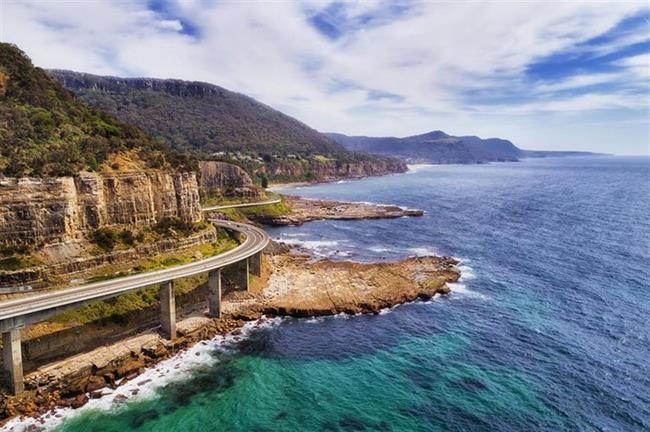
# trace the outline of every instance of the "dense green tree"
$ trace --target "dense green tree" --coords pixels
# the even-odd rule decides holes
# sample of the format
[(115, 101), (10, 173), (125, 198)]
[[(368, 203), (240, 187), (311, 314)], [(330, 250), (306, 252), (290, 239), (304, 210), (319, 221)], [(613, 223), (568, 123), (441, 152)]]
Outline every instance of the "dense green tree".
[(30, 60), (22, 51), (12, 44), (0, 43), (0, 174), (19, 176), (71, 175), (83, 170), (98, 170), (101, 164), (112, 154), (132, 150), (150, 168), (167, 167), (194, 168), (189, 157), (176, 155), (161, 141), (151, 137), (136, 127), (122, 124), (111, 115), (88, 106), (41, 69), (33, 66)]
[(265, 174), (267, 173), (261, 173), (260, 175), (262, 189), (263, 188), (265, 189), (269, 187), (269, 180), (267, 175)]
[(310, 159), (317, 155), (344, 162), (378, 159), (366, 154), (350, 152), (327, 136), (288, 116), (247, 96), (208, 83), (144, 78), (122, 78), (106, 77), (68, 71), (52, 70), (51, 74), (90, 105), (111, 113), (124, 122), (136, 125), (152, 135), (161, 138), (175, 150), (205, 158), (218, 159), (223, 152), (244, 156), (238, 160), (229, 160), (247, 168), (254, 165), (247, 157), (270, 165), (280, 162), (287, 157), (299, 160)]

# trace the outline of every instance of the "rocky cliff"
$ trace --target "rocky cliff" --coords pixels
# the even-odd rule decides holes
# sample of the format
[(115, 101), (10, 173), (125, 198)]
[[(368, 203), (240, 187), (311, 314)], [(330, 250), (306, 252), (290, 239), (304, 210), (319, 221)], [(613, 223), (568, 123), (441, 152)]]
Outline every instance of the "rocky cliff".
[(216, 197), (260, 197), (261, 191), (254, 183), (248, 174), (241, 168), (235, 165), (223, 162), (213, 161), (200, 161), (199, 165), (201, 176), (200, 185), (201, 191), (205, 196)]
[(0, 177), (0, 246), (20, 246), (37, 247), (47, 244), (67, 242), (77, 240), (90, 230), (108, 226), (145, 226), (154, 224), (164, 217), (176, 217), (186, 222), (195, 222), (202, 219), (197, 179), (195, 173), (174, 173), (153, 170), (144, 172), (130, 172), (111, 174), (102, 174), (83, 172), (73, 177), (27, 178)]
[(356, 178), (402, 172), (408, 171), (405, 163), (397, 159), (386, 159), (378, 158), (366, 160), (343, 162), (336, 160), (288, 160), (272, 163), (261, 168), (260, 171), (266, 173), (274, 181), (281, 181), (312, 180), (325, 181), (344, 178)]

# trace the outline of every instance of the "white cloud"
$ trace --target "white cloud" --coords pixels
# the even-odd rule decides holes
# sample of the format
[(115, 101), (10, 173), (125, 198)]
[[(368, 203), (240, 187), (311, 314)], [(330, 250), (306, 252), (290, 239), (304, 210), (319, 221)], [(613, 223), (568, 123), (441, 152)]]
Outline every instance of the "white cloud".
[(623, 74), (618, 73), (596, 73), (594, 74), (575, 75), (563, 80), (547, 84), (541, 84), (536, 87), (536, 91), (541, 92), (553, 92), (565, 90), (577, 89), (594, 85), (608, 83), (616, 82), (620, 80)]
[(516, 105), (495, 105), (480, 107), (476, 110), (488, 110), (494, 112), (517, 114), (529, 114), (533, 112), (562, 113), (580, 113), (585, 111), (606, 110), (619, 109), (640, 110), (647, 107), (647, 95), (641, 94), (629, 94), (588, 93), (588, 94), (577, 95), (551, 99), (541, 99), (535, 102)]
[(158, 27), (162, 29), (167, 30), (179, 31), (183, 30), (183, 26), (181, 22), (178, 20), (162, 20), (158, 22)]
[(650, 67), (650, 53), (643, 54), (629, 57), (628, 57), (618, 62), (621, 66), (628, 67), (639, 67), (646, 68)]
[(650, 52), (645, 54), (638, 55), (636, 56), (628, 57), (618, 62), (619, 66), (626, 68), (629, 73), (634, 75), (637, 80), (645, 84), (646, 87), (650, 86)]
[[(339, 39), (329, 39), (311, 26), (308, 17), (328, 7), (333, 2), (223, 2), (213, 3), (181, 1), (169, 8), (179, 16), (160, 16), (139, 2), (32, 2), (4, 1), (0, 30), (0, 40), (18, 43), (40, 67), (71, 69), (101, 74), (166, 77), (206, 81), (250, 95), (319, 129), (352, 133), (402, 135), (455, 125), (465, 133), (483, 133), (501, 127), (499, 135), (508, 136), (512, 127), (508, 119), (492, 117), (489, 121), (473, 114), (491, 109), (467, 102), (468, 91), (497, 92), (507, 90), (538, 94), (617, 80), (617, 75), (588, 73), (553, 83), (543, 83), (530, 88), (522, 76), (530, 62), (570, 49), (613, 28), (622, 19), (646, 7), (639, 3), (463, 3), (413, 3), (410, 8), (391, 18), (390, 2), (357, 2), (344, 4), (345, 30)], [(556, 100), (525, 100), (505, 106), (492, 106), (493, 111), (534, 115), (538, 111), (587, 111), (617, 107), (638, 107), (639, 95), (619, 93), (586, 95)], [(639, 80), (648, 75), (642, 64), (625, 65)], [(185, 33), (184, 21), (201, 30), (196, 38)], [(369, 26), (356, 27), (358, 21), (370, 14), (376, 17)], [(369, 99), (373, 91), (398, 95), (394, 98)]]

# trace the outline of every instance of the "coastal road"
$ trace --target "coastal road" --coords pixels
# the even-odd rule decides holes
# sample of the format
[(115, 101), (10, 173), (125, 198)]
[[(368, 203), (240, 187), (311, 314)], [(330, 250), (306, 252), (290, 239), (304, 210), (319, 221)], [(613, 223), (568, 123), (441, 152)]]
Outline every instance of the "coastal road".
[[(269, 242), (269, 238), (265, 231), (255, 226), (229, 221), (211, 220), (215, 226), (238, 232), (245, 235), (245, 240), (236, 248), (216, 256), (192, 263), (140, 274), (93, 283), (77, 287), (22, 297), (15, 300), (0, 302), (0, 332), (5, 332), (11, 329), (38, 322), (63, 311), (101, 300), (112, 298), (130, 291), (221, 268), (248, 258), (262, 251)], [(266, 203), (251, 203), (257, 205), (262, 205)]]
[(265, 201), (249, 203), (232, 204), (228, 205), (222, 205), (205, 207), (201, 210), (205, 211), (209, 211), (225, 209), (234, 208), (254, 207), (257, 206), (266, 205), (277, 204), (281, 202), (280, 198), (274, 199)]

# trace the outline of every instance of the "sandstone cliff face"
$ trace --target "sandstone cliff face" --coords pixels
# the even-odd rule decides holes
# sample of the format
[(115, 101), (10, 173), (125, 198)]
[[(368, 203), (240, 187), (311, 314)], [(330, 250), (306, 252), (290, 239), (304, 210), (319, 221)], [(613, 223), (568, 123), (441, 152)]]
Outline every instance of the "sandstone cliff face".
[(292, 181), (300, 179), (324, 181), (343, 178), (359, 178), (369, 176), (382, 175), (407, 171), (407, 167), (405, 163), (396, 159), (378, 159), (376, 160), (366, 160), (350, 162), (341, 162), (333, 160), (319, 161), (288, 161), (263, 168), (268, 174), (271, 179), (282, 181), (287, 180)]
[(8, 77), (7, 75), (0, 71), (0, 97), (4, 96), (6, 92)]
[(78, 240), (86, 231), (106, 226), (143, 226), (152, 225), (164, 217), (177, 217), (186, 222), (195, 222), (202, 219), (197, 180), (195, 173), (168, 173), (160, 171), (149, 171), (105, 175), (83, 172), (75, 177), (33, 178), (0, 178), (0, 246), (34, 246)]
[(199, 161), (201, 176), (200, 184), (202, 192), (211, 197), (231, 196), (236, 197), (256, 197), (260, 196), (260, 190), (253, 182), (248, 174), (241, 168), (235, 165), (224, 162), (212, 161)]

